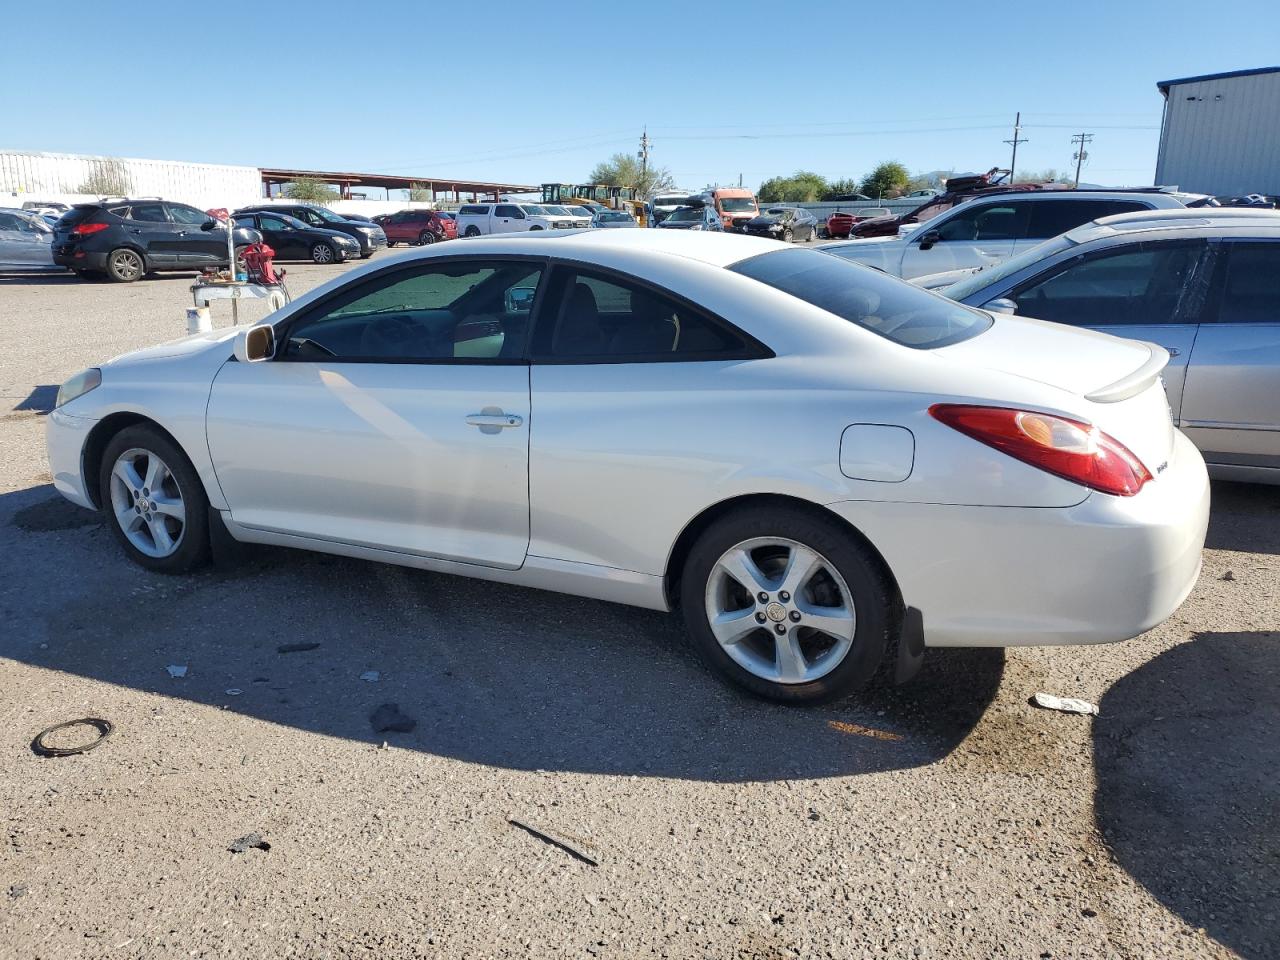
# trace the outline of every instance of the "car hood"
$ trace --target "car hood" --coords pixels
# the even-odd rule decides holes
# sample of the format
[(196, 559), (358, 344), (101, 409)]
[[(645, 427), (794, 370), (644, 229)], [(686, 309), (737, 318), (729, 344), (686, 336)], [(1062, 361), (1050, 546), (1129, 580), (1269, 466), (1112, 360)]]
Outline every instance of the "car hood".
[(910, 280), (912, 284), (929, 290), (940, 291), (965, 278), (982, 271), (984, 267), (972, 267), (915, 277)]
[(225, 328), (199, 333), (126, 353), (113, 358), (101, 366), (108, 367), (122, 367), (149, 361), (190, 356), (205, 352), (222, 343), (229, 343), (239, 331), (248, 328), (242, 324), (240, 327)]
[(783, 222), (780, 216), (776, 215), (762, 215), (752, 218), (749, 222), (748, 226), (762, 227), (775, 225)]

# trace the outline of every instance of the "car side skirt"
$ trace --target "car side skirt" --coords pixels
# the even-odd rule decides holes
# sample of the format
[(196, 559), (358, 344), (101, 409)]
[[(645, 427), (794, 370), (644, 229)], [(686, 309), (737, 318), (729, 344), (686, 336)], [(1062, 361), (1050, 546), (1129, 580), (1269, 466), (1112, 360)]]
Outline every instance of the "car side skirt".
[(502, 583), (547, 590), (662, 611), (670, 611), (661, 577), (601, 565), (528, 555), (520, 569), (504, 569), (346, 543), (268, 531), (247, 527), (235, 522), (228, 511), (219, 512), (229, 534), (237, 541), (287, 547), (381, 562)]

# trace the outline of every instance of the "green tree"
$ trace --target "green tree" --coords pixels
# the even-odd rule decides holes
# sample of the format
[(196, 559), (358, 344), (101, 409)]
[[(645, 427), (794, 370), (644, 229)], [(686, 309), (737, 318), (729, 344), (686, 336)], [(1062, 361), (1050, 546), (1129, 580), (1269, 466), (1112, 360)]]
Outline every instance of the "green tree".
[(829, 185), (824, 177), (816, 173), (801, 170), (788, 177), (774, 177), (762, 183), (757, 193), (757, 198), (764, 203), (797, 202), (809, 202), (818, 200), (825, 196), (829, 190)]
[(339, 194), (327, 184), (315, 178), (300, 178), (295, 181), (286, 185), (284, 189), (284, 196), (289, 199), (316, 202), (325, 202), (338, 199)]
[(896, 197), (902, 194), (911, 179), (911, 175), (902, 163), (895, 161), (887, 161), (878, 165), (861, 182), (861, 192), (875, 199)]
[(669, 191), (675, 187), (674, 179), (668, 168), (651, 165), (643, 169), (638, 158), (628, 153), (616, 153), (604, 161), (596, 164), (588, 176), (588, 183), (614, 185), (635, 189), (637, 199), (646, 199), (658, 193)]
[(91, 172), (76, 189), (77, 193), (101, 196), (127, 196), (132, 190), (131, 178), (124, 162), (117, 159), (93, 160)]
[(422, 202), (434, 200), (433, 193), (426, 183), (413, 182), (409, 191), (409, 201)]
[(826, 190), (821, 199), (826, 200), (832, 200), (839, 196), (854, 194), (859, 192), (860, 182), (855, 178), (846, 177), (829, 182)]

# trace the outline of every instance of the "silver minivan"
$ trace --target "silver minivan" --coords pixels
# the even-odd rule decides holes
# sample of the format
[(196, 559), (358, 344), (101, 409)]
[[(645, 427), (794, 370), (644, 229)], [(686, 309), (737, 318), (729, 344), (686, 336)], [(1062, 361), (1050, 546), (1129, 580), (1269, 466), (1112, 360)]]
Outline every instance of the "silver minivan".
[(1203, 452), (1212, 475), (1227, 479), (1280, 484), (1280, 211), (1202, 208), (1142, 212), (1105, 217), (1049, 240), (995, 267), (917, 279), (916, 283), (968, 305), (1102, 331), (1163, 346), (1172, 357), (1163, 375), (1173, 419)]

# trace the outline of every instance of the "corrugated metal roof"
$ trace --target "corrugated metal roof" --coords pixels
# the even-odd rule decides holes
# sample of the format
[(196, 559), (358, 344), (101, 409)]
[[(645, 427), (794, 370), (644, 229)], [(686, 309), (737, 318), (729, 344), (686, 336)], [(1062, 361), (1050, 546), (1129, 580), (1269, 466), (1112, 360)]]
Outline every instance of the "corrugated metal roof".
[(1156, 84), (1161, 93), (1167, 96), (1168, 90), (1172, 86), (1194, 82), (1241, 77), (1280, 72), (1280, 66), (1272, 66), (1201, 75), (1161, 81)]

